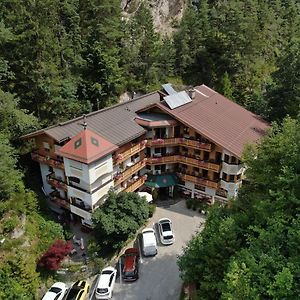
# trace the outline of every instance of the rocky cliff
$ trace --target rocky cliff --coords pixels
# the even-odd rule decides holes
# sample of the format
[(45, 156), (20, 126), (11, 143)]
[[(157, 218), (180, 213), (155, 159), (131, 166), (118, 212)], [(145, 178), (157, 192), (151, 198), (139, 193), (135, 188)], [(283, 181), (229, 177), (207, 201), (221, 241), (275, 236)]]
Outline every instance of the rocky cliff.
[(175, 30), (178, 24), (182, 17), (185, 8), (187, 4), (188, 0), (121, 0), (121, 6), (123, 11), (124, 17), (130, 17), (138, 8), (142, 2), (147, 3), (152, 13), (153, 18), (154, 22), (154, 26), (156, 30), (163, 34), (169, 34)]

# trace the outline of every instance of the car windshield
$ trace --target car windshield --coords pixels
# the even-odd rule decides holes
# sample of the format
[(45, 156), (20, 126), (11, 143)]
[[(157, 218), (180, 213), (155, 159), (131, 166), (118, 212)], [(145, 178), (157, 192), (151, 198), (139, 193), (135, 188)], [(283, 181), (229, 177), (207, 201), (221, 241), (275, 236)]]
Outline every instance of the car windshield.
[(170, 223), (162, 223), (162, 227), (163, 231), (171, 231)]
[(169, 236), (164, 236), (164, 239), (173, 239), (173, 236), (171, 235), (167, 235)]
[(70, 291), (68, 295), (67, 296), (66, 300), (75, 300), (77, 296), (81, 289), (79, 286), (75, 286), (75, 287), (73, 286)]
[(110, 270), (106, 270), (101, 273), (103, 274), (108, 274), (108, 275), (112, 273), (112, 271)]
[(49, 290), (49, 291), (57, 294), (57, 293), (61, 292), (61, 289), (57, 287), (51, 287)]
[(134, 276), (134, 270), (129, 270), (131, 271), (124, 272), (124, 275), (125, 277)]
[(97, 292), (100, 294), (104, 294), (108, 292), (108, 289), (106, 288), (97, 288)]

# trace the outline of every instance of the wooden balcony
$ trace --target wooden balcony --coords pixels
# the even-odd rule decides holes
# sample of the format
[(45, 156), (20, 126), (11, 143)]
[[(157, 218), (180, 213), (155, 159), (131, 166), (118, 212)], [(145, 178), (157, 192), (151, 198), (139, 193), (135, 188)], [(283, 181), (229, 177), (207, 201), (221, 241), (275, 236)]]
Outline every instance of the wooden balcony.
[(145, 167), (146, 163), (146, 161), (144, 160), (142, 160), (127, 169), (123, 172), (115, 176), (117, 177), (114, 178), (115, 181), (115, 185), (117, 185), (124, 181), (137, 172), (144, 167)]
[(146, 146), (146, 142), (143, 141), (133, 146), (129, 149), (128, 150), (118, 154), (114, 157), (114, 164), (118, 164), (124, 161), (137, 153), (141, 152), (140, 151), (144, 150)]
[(32, 152), (31, 155), (32, 160), (36, 161), (37, 162), (46, 164), (55, 168), (58, 168), (64, 170), (64, 163), (62, 161), (56, 160), (52, 158), (49, 156), (44, 156), (36, 152)]
[(204, 143), (194, 140), (183, 138), (168, 138), (166, 139), (159, 139), (147, 140), (147, 146), (150, 147), (157, 147), (172, 146), (170, 145), (177, 146), (181, 145), (184, 146), (191, 147), (196, 149), (200, 149), (208, 151), (211, 151), (212, 145), (209, 143)]
[(215, 163), (207, 162), (177, 154), (175, 155), (171, 155), (159, 157), (155, 157), (147, 158), (146, 159), (147, 164), (155, 165), (159, 164), (172, 163), (182, 163), (196, 167), (215, 171), (216, 172), (220, 172), (220, 165), (219, 165)]
[(63, 189), (61, 190), (67, 191), (67, 184), (61, 180), (60, 180), (56, 178), (55, 177), (53, 173), (52, 173), (48, 175), (47, 176), (46, 178), (48, 183), (52, 186), (56, 188)]
[(145, 176), (141, 176), (141, 177), (128, 186), (122, 191), (127, 192), (133, 192), (143, 185), (145, 182), (146, 181), (146, 177)]
[(59, 206), (67, 209), (70, 210), (70, 202), (66, 199), (62, 198), (58, 192), (56, 191), (54, 191), (50, 193), (50, 197), (51, 201), (55, 203), (55, 204)]
[(206, 179), (201, 178), (194, 176), (186, 174), (179, 173), (177, 174), (182, 180), (187, 181), (189, 181), (194, 183), (197, 184), (205, 186), (216, 189), (218, 189), (219, 185), (219, 183)]

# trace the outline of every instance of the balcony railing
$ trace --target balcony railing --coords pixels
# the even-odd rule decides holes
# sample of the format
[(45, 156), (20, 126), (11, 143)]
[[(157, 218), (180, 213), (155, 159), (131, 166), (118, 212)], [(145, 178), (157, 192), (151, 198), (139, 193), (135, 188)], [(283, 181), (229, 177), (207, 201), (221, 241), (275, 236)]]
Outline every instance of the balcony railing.
[(63, 189), (65, 191), (67, 191), (67, 184), (63, 181), (59, 179), (54, 176), (54, 173), (48, 174), (46, 178), (48, 183), (52, 186), (56, 188)]
[(54, 191), (50, 193), (50, 197), (51, 201), (55, 203), (55, 204), (59, 206), (67, 209), (70, 210), (70, 204), (68, 200), (63, 198), (64, 197), (61, 197), (59, 193), (56, 191)]
[(212, 170), (216, 172), (220, 172), (220, 166), (219, 164), (203, 161), (197, 159), (184, 156), (177, 154), (173, 155), (171, 155), (159, 157), (155, 157), (147, 158), (146, 159), (147, 164), (151, 164), (156, 165), (156, 164), (175, 163), (182, 163), (190, 165), (194, 167), (197, 167)]
[(207, 151), (211, 151), (212, 145), (209, 143), (205, 143), (198, 141), (190, 139), (184, 138), (168, 138), (164, 139), (158, 138), (160, 139), (147, 140), (147, 145), (148, 147), (161, 146), (168, 146), (172, 145), (177, 146), (179, 145), (186, 146), (198, 149), (206, 150)]
[(145, 182), (146, 178), (145, 176), (141, 176), (141, 177), (132, 183), (123, 190), (125, 192), (133, 192), (143, 185)]
[(62, 161), (53, 159), (54, 158), (50, 158), (50, 156), (44, 156), (36, 152), (32, 152), (31, 155), (32, 160), (37, 161), (37, 162), (46, 164), (55, 168), (64, 169), (64, 163)]
[(129, 149), (121, 153), (117, 154), (114, 158), (114, 164), (118, 164), (124, 161), (139, 152), (145, 149), (146, 145), (146, 141), (143, 141), (133, 146)]
[(131, 167), (130, 167), (123, 172), (115, 176), (115, 185), (117, 185), (124, 181), (137, 172), (144, 167), (145, 167), (146, 163), (145, 159), (135, 164)]
[(188, 181), (201, 185), (216, 189), (218, 189), (220, 183), (206, 179), (201, 178), (191, 175), (179, 173), (176, 174), (183, 180)]

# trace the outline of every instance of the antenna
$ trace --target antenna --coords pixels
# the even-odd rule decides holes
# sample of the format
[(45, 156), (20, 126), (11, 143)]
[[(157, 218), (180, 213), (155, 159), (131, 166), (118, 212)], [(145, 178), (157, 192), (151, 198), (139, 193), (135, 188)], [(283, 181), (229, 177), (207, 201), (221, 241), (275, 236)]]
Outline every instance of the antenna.
[(87, 127), (86, 116), (84, 113), (83, 118), (83, 123), (79, 123), (77, 124), (83, 126), (83, 128), (85, 131)]

